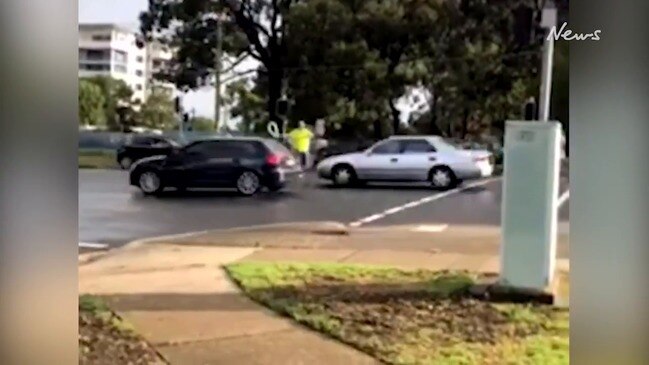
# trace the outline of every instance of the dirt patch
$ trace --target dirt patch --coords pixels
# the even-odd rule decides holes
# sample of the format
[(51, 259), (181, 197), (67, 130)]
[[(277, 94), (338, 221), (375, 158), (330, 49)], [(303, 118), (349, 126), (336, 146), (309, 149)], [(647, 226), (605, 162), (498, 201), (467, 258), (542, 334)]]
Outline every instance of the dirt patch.
[[(326, 267), (319, 272), (317, 264), (308, 269), (299, 269), (308, 274), (297, 280), (297, 274), (289, 269), (286, 276), (278, 274), (277, 269), (264, 271), (269, 275), (264, 282), (259, 274), (252, 281), (238, 280), (237, 273), (233, 275), (251, 297), (279, 312), (293, 318), (299, 322), (362, 350), (386, 363), (395, 364), (502, 364), (506, 363), (527, 364), (568, 364), (568, 313), (548, 305), (512, 303), (495, 303), (474, 298), (468, 291), (480, 277), (462, 274), (423, 272), (414, 273), (382, 272), (374, 278), (366, 267), (360, 275), (345, 267), (348, 278), (341, 274), (343, 269)], [(252, 289), (244, 284), (263, 283), (270, 284)]]
[(126, 364), (143, 365), (156, 364), (166, 364), (147, 343), (116, 316), (105, 308), (84, 306), (80, 298), (79, 319), (79, 365), (103, 365)]

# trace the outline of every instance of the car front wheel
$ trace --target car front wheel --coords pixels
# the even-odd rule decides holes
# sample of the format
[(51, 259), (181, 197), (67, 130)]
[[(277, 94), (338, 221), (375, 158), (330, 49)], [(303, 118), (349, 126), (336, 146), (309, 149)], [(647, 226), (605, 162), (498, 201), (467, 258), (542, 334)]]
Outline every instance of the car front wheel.
[(332, 170), (332, 179), (335, 186), (349, 186), (356, 183), (357, 179), (356, 174), (354, 170), (351, 166), (344, 164), (346, 165), (339, 165), (335, 166)]
[(138, 185), (142, 192), (147, 195), (156, 194), (160, 193), (164, 188), (162, 181), (158, 173), (154, 171), (145, 171), (139, 175), (138, 180)]
[(119, 162), (120, 167), (125, 170), (127, 170), (132, 166), (133, 162), (131, 158), (127, 157), (122, 157)]

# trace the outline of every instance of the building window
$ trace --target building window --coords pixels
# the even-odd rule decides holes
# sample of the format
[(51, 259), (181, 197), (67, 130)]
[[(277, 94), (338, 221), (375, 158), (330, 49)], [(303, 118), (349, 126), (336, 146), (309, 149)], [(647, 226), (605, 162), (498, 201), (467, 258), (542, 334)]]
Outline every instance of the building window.
[(135, 72), (136, 76), (143, 76), (143, 71), (139, 70), (136, 70)]
[(136, 88), (137, 91), (139, 91), (143, 90), (143, 88), (142, 84), (136, 84), (135, 88)]
[(127, 69), (126, 65), (123, 65), (118, 64), (114, 65), (114, 70), (117, 72), (123, 73), (127, 73), (128, 70)]
[(141, 63), (143, 62), (143, 57), (141, 56), (137, 56), (136, 58), (136, 62)]
[(112, 37), (111, 36), (110, 34), (94, 34), (96, 35), (92, 35), (92, 40), (95, 41), (110, 41)]
[(126, 64), (128, 61), (128, 53), (123, 51), (117, 50), (115, 50), (113, 54), (113, 58), (115, 62)]
[(110, 49), (83, 49), (82, 47), (79, 51), (79, 60), (98, 61), (110, 61)]
[(156, 68), (160, 67), (161, 63), (161, 60), (157, 59), (155, 59), (152, 61), (152, 65), (155, 69)]
[(80, 62), (79, 67), (81, 70), (90, 71), (110, 71), (110, 64), (90, 63), (81, 63)]

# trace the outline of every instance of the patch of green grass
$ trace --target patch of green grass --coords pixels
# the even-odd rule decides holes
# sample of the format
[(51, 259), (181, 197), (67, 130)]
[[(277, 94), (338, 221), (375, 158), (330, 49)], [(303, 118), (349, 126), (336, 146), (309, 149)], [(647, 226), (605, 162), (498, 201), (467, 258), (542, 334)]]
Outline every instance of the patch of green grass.
[(84, 312), (96, 313), (100, 313), (109, 311), (108, 306), (100, 298), (90, 295), (86, 294), (79, 296), (79, 311)]
[[(462, 272), (404, 271), (396, 268), (338, 264), (269, 263), (237, 263), (226, 267), (229, 274), (249, 296), (272, 309), (305, 325), (357, 348), (388, 364), (407, 365), (504, 365), (510, 364), (537, 365), (568, 365), (569, 343), (569, 311), (545, 306), (508, 303), (497, 304), (477, 301), (466, 297), (467, 291), (478, 279), (478, 275)], [(489, 341), (475, 337), (472, 327), (479, 326), (476, 330), (489, 334)], [(482, 325), (483, 316), (492, 322)]]
[(94, 168), (98, 169), (103, 168), (117, 168), (116, 155), (114, 151), (106, 150), (79, 150), (78, 161), (78, 168)]
[(80, 296), (79, 297), (79, 311), (80, 313), (84, 312), (98, 319), (104, 323), (108, 324), (120, 331), (129, 333), (134, 332), (134, 328), (128, 323), (119, 318), (115, 313), (113, 313), (105, 302), (99, 298), (95, 296), (85, 294)]
[(291, 285), (302, 285), (314, 279), (343, 282), (347, 281), (362, 282), (372, 281), (384, 283), (393, 283), (431, 280), (430, 290), (448, 291), (450, 288), (442, 289), (441, 286), (458, 285), (472, 279), (466, 276), (453, 275), (454, 280), (458, 280), (453, 283), (448, 280), (432, 281), (443, 274), (422, 270), (416, 271), (410, 271), (389, 267), (365, 265), (353, 265), (337, 263), (320, 263), (316, 264), (298, 263), (267, 263), (245, 262), (228, 265), (226, 269), (230, 276), (241, 286), (247, 290), (252, 290)]

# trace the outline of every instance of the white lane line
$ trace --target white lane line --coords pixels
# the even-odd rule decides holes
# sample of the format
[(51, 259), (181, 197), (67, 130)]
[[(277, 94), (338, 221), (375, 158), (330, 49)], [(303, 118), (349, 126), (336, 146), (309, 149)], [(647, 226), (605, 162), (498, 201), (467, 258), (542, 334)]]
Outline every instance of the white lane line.
[(420, 232), (436, 233), (445, 231), (448, 227), (448, 224), (442, 224), (440, 225), (420, 225), (414, 228), (413, 231)]
[(559, 197), (558, 201), (557, 208), (558, 210), (569, 198), (569, 190), (567, 190)]
[(359, 227), (364, 224), (372, 222), (386, 217), (387, 216), (395, 214), (404, 210), (409, 209), (458, 193), (469, 189), (487, 184), (500, 179), (500, 177), (490, 178), (491, 179), (482, 180), (440, 193), (432, 195), (395, 207), (386, 210), (380, 213), (365, 217), (350, 223), (349, 227)]
[(99, 243), (79, 242), (78, 245), (78, 247), (82, 248), (101, 249), (107, 248), (109, 246), (106, 244)]

